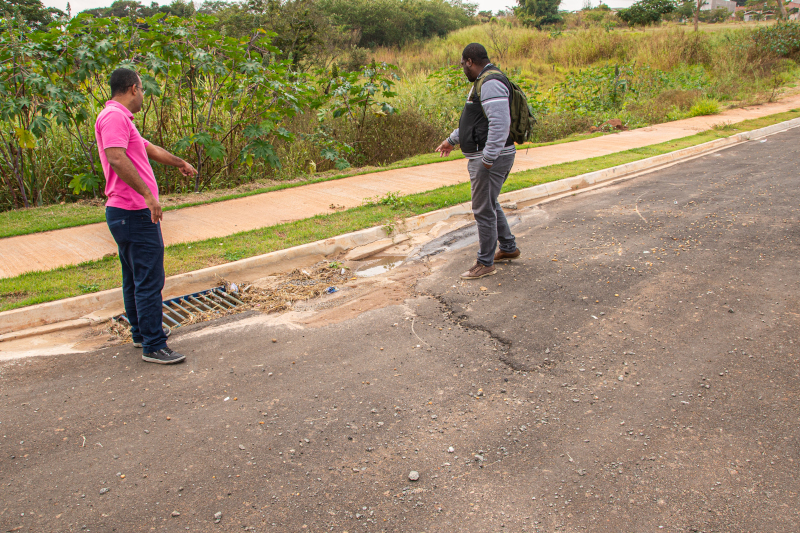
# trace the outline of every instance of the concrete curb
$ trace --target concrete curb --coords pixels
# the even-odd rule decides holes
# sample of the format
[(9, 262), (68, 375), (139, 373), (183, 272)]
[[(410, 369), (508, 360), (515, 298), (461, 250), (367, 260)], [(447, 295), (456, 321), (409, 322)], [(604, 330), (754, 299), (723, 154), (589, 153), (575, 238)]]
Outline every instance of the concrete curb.
[[(381, 226), (362, 230), (320, 241), (166, 278), (164, 297), (170, 298), (207, 288), (219, 282), (221, 278), (236, 276), (240, 279), (247, 279), (248, 273), (258, 272), (262, 278), (265, 270), (276, 272), (285, 271), (298, 261), (317, 256), (321, 259), (327, 256), (387, 238), (387, 229)], [(100, 323), (123, 311), (121, 288), (31, 306), (0, 313), (0, 342), (59, 330), (56, 323), (62, 323), (64, 329)], [(654, 171), (666, 166), (751, 140), (781, 132), (800, 126), (800, 118), (653, 157), (500, 195), (500, 202), (529, 202), (589, 187), (646, 171)], [(405, 219), (397, 229), (403, 233), (431, 225), (457, 215), (472, 214), (469, 202)], [(392, 239), (398, 242), (405, 239), (404, 235), (397, 235)]]

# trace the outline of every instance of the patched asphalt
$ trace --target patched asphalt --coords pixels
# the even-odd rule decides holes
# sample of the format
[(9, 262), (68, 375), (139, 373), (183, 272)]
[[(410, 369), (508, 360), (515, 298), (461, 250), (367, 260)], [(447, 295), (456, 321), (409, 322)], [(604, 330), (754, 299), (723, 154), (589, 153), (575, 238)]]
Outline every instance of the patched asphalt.
[(514, 227), (523, 256), (488, 278), (463, 283), (457, 276), (474, 262), (475, 245), (427, 257), (433, 273), (418, 280), (407, 301), (318, 328), (284, 325), (255, 313), (177, 330), (170, 346), (187, 354), (187, 363), (169, 368), (143, 363), (130, 344), (87, 354), (26, 359), (0, 366), (0, 525), (3, 531), (479, 531), (794, 532), (800, 530), (798, 464), (799, 329), (797, 148), (800, 134), (797, 128), (624, 182), (518, 211), (521, 221)]

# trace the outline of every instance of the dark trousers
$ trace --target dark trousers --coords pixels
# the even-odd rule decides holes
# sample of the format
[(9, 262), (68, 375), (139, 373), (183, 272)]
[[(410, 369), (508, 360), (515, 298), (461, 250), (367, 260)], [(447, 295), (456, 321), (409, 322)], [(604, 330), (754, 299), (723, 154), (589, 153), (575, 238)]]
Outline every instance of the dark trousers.
[(152, 224), (150, 209), (128, 210), (112, 207), (106, 207), (106, 218), (109, 229), (118, 246), (119, 256), (122, 268), (122, 285), (125, 309), (131, 326), (131, 334), (134, 342), (141, 342), (145, 353), (153, 352), (166, 347), (166, 336), (162, 329), (162, 290), (165, 282), (164, 259), (164, 247), (160, 224)]
[(500, 249), (505, 252), (513, 252), (516, 248), (515, 238), (511, 231), (504, 213), (498, 201), (498, 197), (514, 163), (515, 154), (498, 157), (490, 170), (484, 167), (481, 159), (472, 159), (467, 163), (471, 182), (472, 210), (477, 223), (479, 242), (478, 262), (486, 266), (491, 266), (494, 262), (494, 256), (499, 242)]

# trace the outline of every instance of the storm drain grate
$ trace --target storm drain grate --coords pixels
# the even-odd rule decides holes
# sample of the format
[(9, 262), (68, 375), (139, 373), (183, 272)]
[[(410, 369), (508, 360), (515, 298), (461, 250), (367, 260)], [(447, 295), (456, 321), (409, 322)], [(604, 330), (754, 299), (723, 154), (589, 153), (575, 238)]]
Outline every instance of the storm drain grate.
[[(162, 303), (162, 326), (173, 328), (179, 327), (183, 324), (192, 322), (196, 319), (210, 312), (221, 311), (228, 311), (246, 304), (225, 291), (224, 287), (217, 287), (211, 289), (167, 300)], [(130, 325), (125, 313), (114, 319)]]

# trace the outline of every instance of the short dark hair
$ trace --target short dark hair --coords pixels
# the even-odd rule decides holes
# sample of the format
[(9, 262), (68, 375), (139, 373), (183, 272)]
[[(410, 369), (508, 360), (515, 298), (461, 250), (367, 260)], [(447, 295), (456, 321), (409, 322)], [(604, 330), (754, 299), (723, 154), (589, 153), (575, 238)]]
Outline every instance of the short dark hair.
[(133, 70), (125, 68), (118, 68), (112, 72), (109, 82), (112, 97), (125, 92), (131, 87), (139, 84), (140, 80), (137, 72)]
[(462, 53), (462, 59), (466, 60), (471, 59), (475, 63), (480, 65), (488, 62), (489, 60), (488, 54), (484, 46), (478, 43), (469, 43), (464, 49)]

